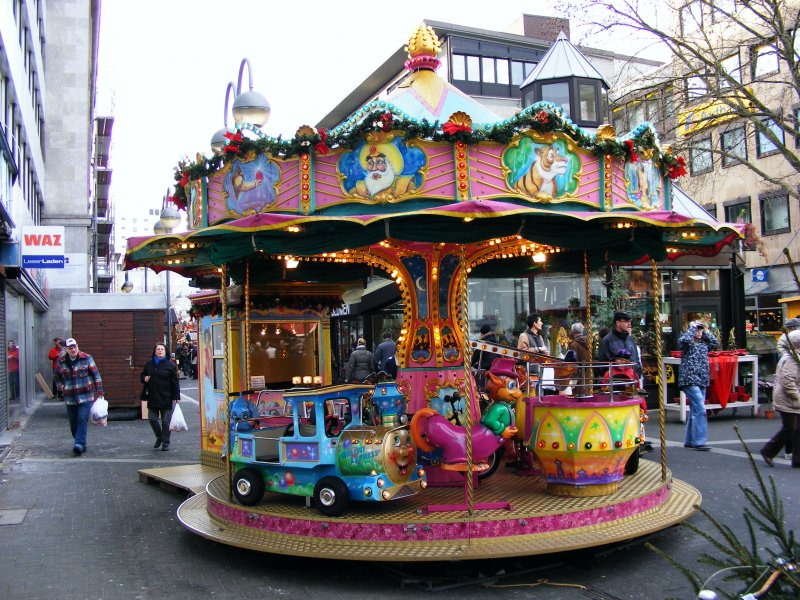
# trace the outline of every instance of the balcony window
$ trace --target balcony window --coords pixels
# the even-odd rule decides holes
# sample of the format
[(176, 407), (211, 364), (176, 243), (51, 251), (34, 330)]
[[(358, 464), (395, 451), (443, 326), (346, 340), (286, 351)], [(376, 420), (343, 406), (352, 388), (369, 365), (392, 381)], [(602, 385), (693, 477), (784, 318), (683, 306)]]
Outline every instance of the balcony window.
[[(738, 53), (721, 60), (720, 66), (725, 73), (738, 84), (742, 83), (740, 58)], [(731, 86), (730, 82), (724, 78), (720, 78), (720, 89), (730, 88)]]
[(687, 101), (690, 102), (707, 95), (708, 93), (708, 87), (706, 79), (704, 76), (698, 76), (688, 76), (686, 80), (686, 93)]
[(778, 52), (774, 44), (765, 44), (754, 48), (754, 60), (753, 58), (754, 68), (753, 77), (758, 78), (769, 74), (779, 72)]
[(782, 194), (769, 197), (764, 197), (760, 199), (761, 207), (762, 235), (771, 235), (789, 232), (790, 230), (788, 195)]
[(451, 65), (452, 71), (452, 79), (462, 81), (466, 79), (466, 57), (463, 55), (453, 54), (452, 59)]
[(496, 69), (496, 76), (498, 84), (509, 85), (509, 61), (506, 59), (500, 58), (495, 59)]
[(480, 82), (480, 61), (479, 57), (475, 56), (466, 56), (467, 70), (467, 81)]
[(723, 154), (722, 159), (722, 166), (726, 167), (738, 164), (747, 158), (745, 128), (743, 126), (723, 132), (720, 137)]
[[(757, 155), (759, 158), (773, 154), (778, 153), (778, 147), (773, 141), (768, 138), (766, 133), (758, 131), (756, 135), (756, 139)], [(780, 143), (784, 144), (784, 133), (779, 123), (770, 118), (763, 118), (762, 121), (774, 134)]]
[(690, 173), (692, 176), (710, 172), (713, 167), (713, 163), (711, 137), (695, 140), (690, 150)]
[(701, 29), (702, 25), (702, 3), (700, 0), (696, 0), (689, 3), (680, 10), (680, 17), (683, 36), (688, 35)]
[(482, 57), (481, 61), (482, 63), (482, 81), (486, 83), (495, 83), (496, 79), (495, 74), (495, 68), (494, 59), (490, 57)]

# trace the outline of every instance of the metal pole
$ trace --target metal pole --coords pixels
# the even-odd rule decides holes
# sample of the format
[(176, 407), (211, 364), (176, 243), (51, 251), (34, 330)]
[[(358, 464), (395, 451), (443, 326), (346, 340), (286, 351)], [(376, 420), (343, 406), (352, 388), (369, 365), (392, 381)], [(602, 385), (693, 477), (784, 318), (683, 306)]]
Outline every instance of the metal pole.
[(171, 359), (172, 349), (172, 322), (171, 305), (170, 282), (170, 271), (166, 270), (166, 290), (167, 312), (167, 349)]

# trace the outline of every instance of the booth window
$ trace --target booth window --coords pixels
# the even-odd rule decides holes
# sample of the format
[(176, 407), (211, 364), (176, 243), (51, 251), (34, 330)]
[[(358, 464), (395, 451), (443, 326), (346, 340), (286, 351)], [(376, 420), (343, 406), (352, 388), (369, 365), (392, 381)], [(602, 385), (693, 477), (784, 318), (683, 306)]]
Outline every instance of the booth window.
[(263, 376), (266, 388), (271, 389), (285, 389), (295, 386), (309, 387), (320, 383), (319, 346), (319, 321), (250, 321), (250, 376)]
[(212, 327), (212, 343), (213, 369), (214, 377), (213, 388), (219, 390), (224, 388), (224, 339), (225, 331), (222, 324), (214, 324)]

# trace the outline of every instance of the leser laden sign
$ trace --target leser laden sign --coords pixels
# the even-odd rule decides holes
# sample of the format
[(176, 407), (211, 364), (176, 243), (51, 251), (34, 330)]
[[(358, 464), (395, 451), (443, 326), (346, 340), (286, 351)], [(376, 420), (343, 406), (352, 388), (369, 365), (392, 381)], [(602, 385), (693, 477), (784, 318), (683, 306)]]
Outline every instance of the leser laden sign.
[(65, 264), (64, 253), (65, 245), (64, 240), (65, 228), (61, 226), (43, 226), (41, 227), (28, 227), (23, 230), (21, 250), (22, 266), (26, 268), (64, 268)]

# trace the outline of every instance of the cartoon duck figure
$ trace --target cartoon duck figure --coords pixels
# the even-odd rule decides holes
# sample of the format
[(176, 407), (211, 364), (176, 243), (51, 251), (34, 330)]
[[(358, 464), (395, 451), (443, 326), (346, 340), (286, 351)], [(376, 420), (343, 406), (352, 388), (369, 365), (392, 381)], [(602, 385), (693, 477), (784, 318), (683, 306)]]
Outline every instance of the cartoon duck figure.
[(234, 192), (235, 201), (238, 201), (241, 193), (251, 190), (262, 184), (263, 184), (263, 175), (259, 170), (254, 181), (246, 181), (241, 166), (237, 164), (231, 178), (231, 185)]

